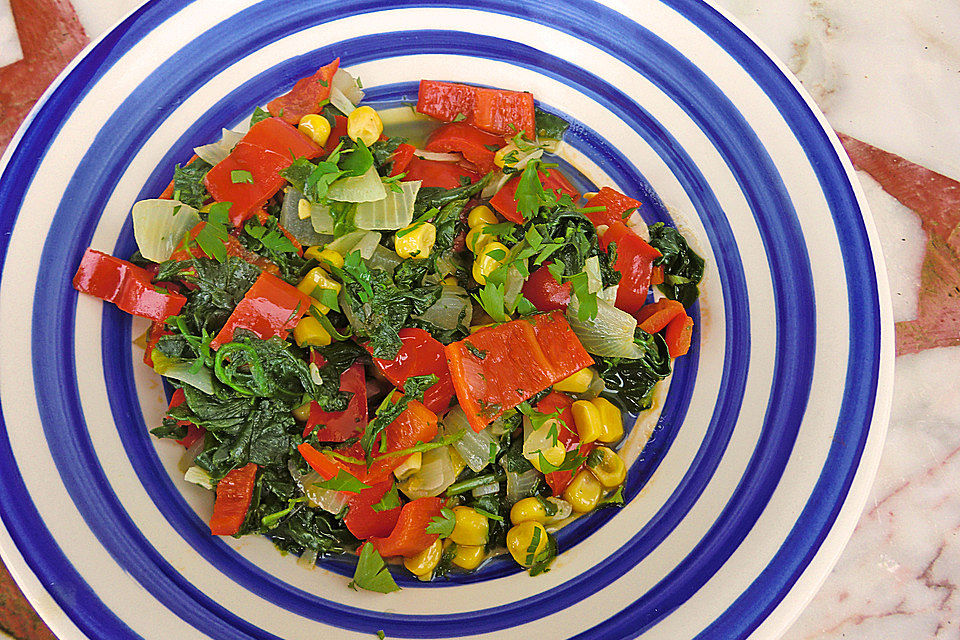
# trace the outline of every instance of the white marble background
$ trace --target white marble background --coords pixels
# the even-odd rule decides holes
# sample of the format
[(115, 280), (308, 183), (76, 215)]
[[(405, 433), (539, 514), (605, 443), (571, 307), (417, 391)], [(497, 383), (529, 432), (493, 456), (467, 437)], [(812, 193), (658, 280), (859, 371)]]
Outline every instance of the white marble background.
[[(786, 635), (784, 640), (918, 640), (956, 638), (960, 635), (960, 608), (956, 585), (960, 583), (960, 441), (960, 351), (960, 347), (931, 350), (897, 358), (896, 389), (889, 435), (874, 490), (853, 538), (823, 587)], [(800, 78), (834, 128), (951, 177), (960, 180), (960, 4), (954, 0), (719, 0), (718, 4), (745, 25)], [(894, 298), (894, 314), (897, 321), (914, 319), (925, 240), (917, 217), (885, 193), (870, 177), (860, 174), (879, 229)], [(134, 0), (72, 0), (86, 32), (94, 39), (139, 2)]]

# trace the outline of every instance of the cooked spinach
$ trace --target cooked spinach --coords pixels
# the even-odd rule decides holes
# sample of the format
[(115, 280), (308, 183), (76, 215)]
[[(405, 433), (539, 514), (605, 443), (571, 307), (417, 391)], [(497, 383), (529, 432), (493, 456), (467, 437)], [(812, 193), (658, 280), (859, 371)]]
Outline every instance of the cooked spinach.
[(661, 252), (662, 256), (654, 261), (654, 265), (663, 266), (664, 282), (658, 286), (662, 293), (669, 298), (680, 301), (685, 307), (689, 307), (699, 296), (698, 285), (702, 279), (704, 270), (704, 259), (690, 248), (686, 240), (680, 232), (661, 223), (656, 223), (649, 228), (650, 244)]
[(538, 107), (535, 107), (535, 127), (538, 138), (561, 140), (569, 126), (569, 122), (557, 115), (548, 112)]
[(622, 409), (631, 412), (638, 412), (650, 408), (655, 385), (660, 380), (668, 376), (671, 369), (669, 352), (661, 334), (649, 334), (637, 327), (634, 342), (643, 349), (643, 355), (640, 359), (596, 358), (598, 371), (604, 383), (605, 388), (602, 394)]
[(174, 199), (199, 210), (210, 197), (202, 180), (213, 166), (201, 159), (197, 158), (185, 166), (176, 165), (174, 172)]

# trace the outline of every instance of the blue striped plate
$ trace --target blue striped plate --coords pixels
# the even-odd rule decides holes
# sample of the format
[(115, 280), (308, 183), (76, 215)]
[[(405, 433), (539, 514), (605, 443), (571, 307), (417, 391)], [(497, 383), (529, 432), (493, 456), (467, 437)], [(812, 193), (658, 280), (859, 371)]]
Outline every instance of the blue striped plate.
[[(892, 324), (886, 281), (871, 218), (838, 142), (795, 81), (723, 13), (698, 0), (482, 0), (260, 0), (151, 0), (88, 49), (45, 94), (7, 152), (0, 172), (0, 407), (0, 552), (26, 593), (60, 638), (369, 639), (380, 629), (390, 638), (748, 638), (775, 638), (801, 609), (829, 570), (856, 522), (878, 461), (892, 391)], [(596, 513), (561, 533), (563, 552), (550, 573), (532, 579), (501, 561), (464, 580), (407, 587), (388, 596), (347, 590), (348, 561), (329, 560), (306, 572), (262, 539), (218, 539), (207, 532), (211, 495), (181, 481), (177, 445), (147, 435), (164, 411), (163, 389), (131, 343), (144, 326), (110, 306), (76, 294), (69, 283), (86, 246), (125, 256), (134, 247), (128, 214), (133, 201), (161, 192), (175, 164), (318, 66), (337, 56), (363, 82), (374, 102), (412, 100), (422, 76), (532, 91), (543, 106), (573, 120), (562, 154), (586, 179), (644, 197), (647, 221), (663, 219), (681, 227), (708, 260), (693, 345), (644, 427), (657, 425), (653, 440), (631, 469), (624, 509)]]

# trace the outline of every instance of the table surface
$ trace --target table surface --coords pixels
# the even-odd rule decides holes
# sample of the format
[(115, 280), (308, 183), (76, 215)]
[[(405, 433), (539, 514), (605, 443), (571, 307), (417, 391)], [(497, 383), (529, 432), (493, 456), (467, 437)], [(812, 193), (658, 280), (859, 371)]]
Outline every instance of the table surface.
[[(784, 640), (941, 639), (960, 635), (960, 490), (960, 394), (954, 389), (960, 374), (960, 254), (957, 229), (960, 218), (960, 120), (960, 3), (944, 0), (722, 0), (717, 4), (743, 23), (800, 79), (836, 130), (850, 137), (844, 139), (875, 217), (890, 280), (897, 337), (894, 402), (889, 433), (874, 488), (851, 541), (819, 592), (787, 633)], [(0, 71), (0, 150), (39, 93), (88, 40), (96, 38), (139, 2), (121, 0), (11, 0), (25, 59)], [(0, 565), (0, 637), (35, 640), (52, 638)], [(27, 74), (29, 90), (10, 91)]]

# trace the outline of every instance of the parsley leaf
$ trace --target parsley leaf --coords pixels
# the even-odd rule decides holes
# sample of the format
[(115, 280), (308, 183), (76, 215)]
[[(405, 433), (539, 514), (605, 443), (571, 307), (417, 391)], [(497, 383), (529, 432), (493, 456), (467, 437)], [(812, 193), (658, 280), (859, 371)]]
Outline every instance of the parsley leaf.
[(372, 505), (372, 509), (377, 512), (387, 511), (401, 506), (396, 484), (393, 484), (389, 490), (384, 495), (380, 501)]
[(363, 483), (347, 471), (340, 469), (334, 478), (315, 483), (316, 487), (337, 491), (343, 491), (353, 493), (358, 493), (370, 486)]
[(383, 593), (387, 593), (400, 590), (385, 564), (378, 551), (368, 542), (363, 545), (353, 579), (347, 586), (355, 590), (362, 589)]
[(257, 106), (254, 111), (251, 117), (250, 122), (250, 126), (252, 126), (263, 120), (271, 117), (270, 113), (259, 106)]
[(440, 380), (436, 374), (425, 374), (427, 375), (412, 376), (408, 377), (403, 385), (403, 390), (406, 395), (421, 402), (423, 401), (425, 391), (430, 388)]
[(227, 229), (229, 224), (228, 212), (233, 203), (225, 202), (216, 203), (210, 208), (206, 223), (196, 236), (197, 245), (208, 255), (223, 263), (227, 257), (226, 248), (224, 244), (228, 239)]
[(254, 182), (253, 177), (251, 172), (244, 170), (231, 170), (231, 182), (234, 184), (238, 184), (242, 183), (249, 184), (253, 184)]
[(426, 533), (431, 534), (435, 534), (442, 538), (448, 538), (452, 533), (456, 523), (455, 515), (452, 509), (443, 507), (439, 516), (435, 516), (426, 527)]

